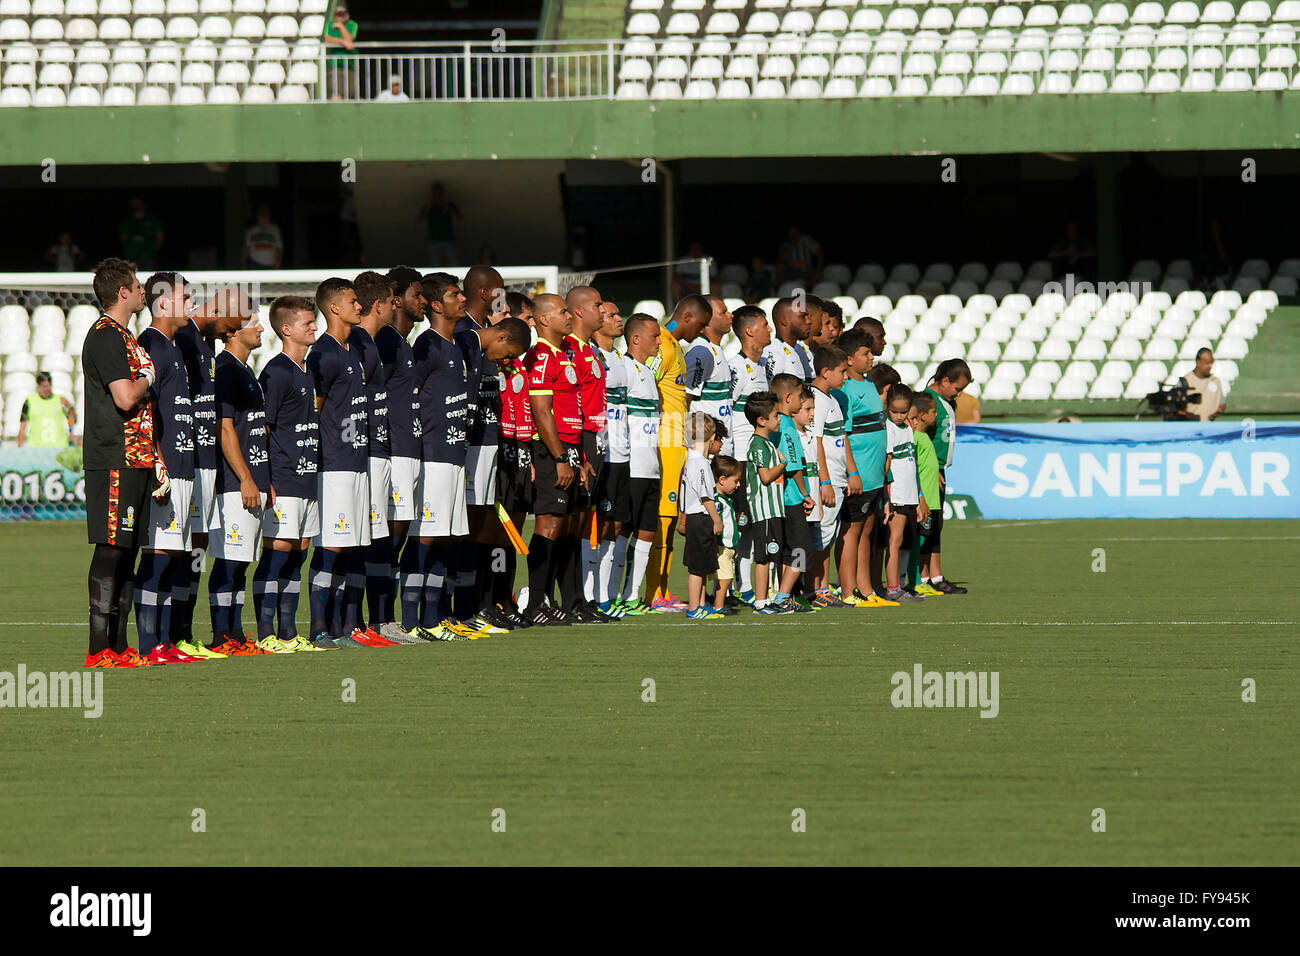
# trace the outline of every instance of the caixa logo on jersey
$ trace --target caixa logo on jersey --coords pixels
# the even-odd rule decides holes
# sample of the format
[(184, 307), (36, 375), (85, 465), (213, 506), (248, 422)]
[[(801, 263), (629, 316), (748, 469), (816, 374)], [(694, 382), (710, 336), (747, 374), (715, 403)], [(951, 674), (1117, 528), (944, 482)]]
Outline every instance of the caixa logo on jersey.
[(947, 470), (947, 490), (973, 496), (987, 519), (1020, 519), (1106, 517), (1300, 518), (1300, 489), (1290, 463), (1300, 459), (1300, 422), (1257, 423), (1246, 421), (1197, 423), (1170, 422), (975, 426), (959, 426), (953, 466)]

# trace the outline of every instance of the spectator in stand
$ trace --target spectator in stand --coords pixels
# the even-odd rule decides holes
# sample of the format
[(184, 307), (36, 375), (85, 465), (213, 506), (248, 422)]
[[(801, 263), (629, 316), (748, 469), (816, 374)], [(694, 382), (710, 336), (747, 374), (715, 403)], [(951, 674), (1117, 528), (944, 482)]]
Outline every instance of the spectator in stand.
[(256, 223), (246, 231), (242, 250), (241, 259), (243, 268), (278, 269), (282, 267), (284, 246), (279, 226), (271, 222), (271, 210), (265, 203), (257, 207)]
[(395, 74), (390, 77), (389, 86), (375, 97), (375, 102), (410, 102), (410, 97), (403, 92), (401, 77)]
[(69, 426), (76, 423), (76, 409), (66, 397), (54, 395), (50, 373), (42, 371), (36, 375), (37, 391), (26, 399), (21, 410), (17, 443), (18, 447), (66, 447), (69, 443)]
[(1206, 253), (1202, 265), (1202, 284), (1208, 289), (1225, 289), (1232, 277), (1234, 263), (1233, 258), (1228, 247), (1228, 240), (1221, 218), (1215, 217), (1209, 221), (1209, 238), (1210, 248)]
[(1185, 415), (1187, 419), (1198, 419), (1203, 422), (1213, 420), (1225, 411), (1224, 391), (1220, 380), (1212, 374), (1213, 354), (1209, 348), (1202, 348), (1197, 352), (1195, 368), (1182, 378), (1192, 393), (1200, 395), (1200, 403), (1188, 403)]
[(59, 234), (58, 242), (50, 247), (44, 254), (45, 260), (51, 264), (56, 271), (63, 272), (70, 272), (75, 271), (85, 258), (84, 252), (74, 243), (70, 232), (64, 231)]
[(329, 95), (331, 100), (356, 99), (355, 79), (356, 74), (350, 60), (354, 53), (354, 46), (358, 30), (357, 22), (351, 19), (345, 5), (340, 3), (336, 9), (333, 20), (324, 32), (323, 41), (329, 48), (327, 58), (327, 82)]
[(123, 250), (123, 258), (128, 261), (133, 261), (141, 272), (157, 268), (158, 252), (164, 240), (163, 225), (158, 218), (148, 213), (143, 199), (137, 196), (130, 199), (131, 214), (123, 217), (119, 224), (119, 232)]
[(792, 281), (802, 281), (811, 284), (819, 282), (824, 266), (824, 252), (820, 243), (812, 237), (802, 233), (799, 226), (793, 224), (789, 229), (787, 241), (781, 245), (779, 256), (778, 278), (781, 282)]
[(458, 256), (454, 236), (454, 223), (463, 220), (463, 216), (457, 205), (447, 198), (442, 183), (436, 182), (432, 184), (430, 197), (417, 217), (417, 223), (427, 223), (428, 266), (456, 266)]
[(1055, 244), (1048, 256), (1053, 268), (1054, 277), (1061, 278), (1068, 274), (1073, 274), (1077, 280), (1092, 279), (1096, 261), (1096, 249), (1091, 241), (1081, 235), (1078, 223), (1073, 221), (1067, 223), (1065, 236)]
[[(697, 294), (701, 293), (700, 272), (698, 259), (707, 257), (703, 243), (697, 239), (689, 243), (687, 255), (692, 261), (678, 263), (672, 277), (672, 289), (674, 301), (679, 301), (687, 295)], [(711, 284), (710, 291), (717, 291), (716, 286), (718, 275), (718, 266), (710, 259), (709, 270)]]
[(755, 256), (752, 261), (748, 279), (744, 291), (744, 297), (747, 304), (754, 304), (765, 298), (772, 297), (774, 293), (775, 274), (772, 268), (766, 264), (762, 258)]

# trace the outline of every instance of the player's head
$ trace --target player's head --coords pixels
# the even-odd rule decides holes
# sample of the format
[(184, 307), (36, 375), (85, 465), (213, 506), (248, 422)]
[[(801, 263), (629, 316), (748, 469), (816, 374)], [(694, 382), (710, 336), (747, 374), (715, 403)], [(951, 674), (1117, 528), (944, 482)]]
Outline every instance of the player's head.
[(868, 336), (868, 344), (874, 356), (879, 357), (883, 352), (886, 342), (886, 333), (882, 322), (876, 317), (860, 317), (854, 324), (853, 329), (863, 331)]
[(803, 384), (798, 392), (799, 400), (797, 410), (790, 415), (797, 427), (807, 429), (813, 422), (815, 411), (815, 399), (811, 387)]
[(823, 299), (822, 304), (822, 316), (821, 333), (818, 339), (819, 344), (833, 344), (844, 331), (842, 307), (832, 299)]
[(623, 334), (628, 355), (643, 363), (657, 351), (659, 342), (659, 324), (654, 318), (644, 313), (635, 313), (623, 323)]
[(803, 309), (807, 325), (806, 340), (815, 342), (819, 340), (822, 332), (824, 309), (824, 301), (819, 297), (808, 293), (804, 298), (804, 305)]
[(600, 307), (601, 321), (600, 333), (612, 339), (616, 339), (623, 335), (624, 323), (617, 304), (609, 300), (603, 300)]
[(393, 295), (395, 323), (404, 336), (416, 324), (425, 318), (426, 306), (420, 272), (408, 266), (398, 266), (388, 272), (387, 277), (394, 289)]
[(466, 300), (466, 311), (481, 323), (493, 312), (506, 312), (504, 283), (499, 272), (491, 266), (475, 266), (468, 270), (464, 278), (462, 287)]
[(712, 319), (713, 309), (708, 299), (702, 295), (694, 294), (685, 297), (678, 302), (671, 315), (665, 323), (665, 328), (680, 341), (691, 341), (698, 337), (705, 326)]
[(567, 306), (574, 319), (574, 335), (582, 341), (587, 341), (595, 331), (601, 328), (602, 322), (600, 307), (603, 301), (599, 292), (593, 287), (584, 285), (575, 287), (569, 291), (566, 297)]
[(331, 277), (320, 283), (315, 294), (315, 300), (317, 308), (325, 318), (327, 324), (336, 323), (349, 327), (355, 325), (360, 321), (361, 313), (360, 305), (352, 281), (339, 277)]
[(156, 272), (144, 282), (146, 307), (154, 323), (164, 325), (173, 332), (187, 324), (192, 307), (190, 295), (184, 277), (175, 272)]
[(285, 343), (309, 348), (317, 338), (316, 309), (313, 301), (303, 296), (285, 295), (274, 299), (269, 308), (269, 321), (272, 331)]
[(256, 317), (256, 311), (251, 298), (242, 285), (232, 284), (216, 288), (201, 307), (200, 312), (203, 318), (203, 328), (213, 337), (224, 341), (228, 334), (246, 326)]
[(42, 398), (49, 398), (52, 393), (52, 377), (48, 372), (42, 371), (37, 371), (36, 378), (37, 393)]
[(874, 364), (868, 375), (868, 379), (873, 383), (882, 399), (882, 404), (885, 400), (884, 396), (890, 392), (893, 387), (901, 383), (901, 376), (892, 366), (886, 363)]
[(935, 424), (937, 416), (937, 403), (933, 396), (923, 390), (914, 393), (912, 401), (912, 414), (915, 424), (922, 429), (927, 429)]
[(1198, 376), (1203, 377), (1208, 377), (1211, 373), (1214, 359), (1211, 348), (1203, 347), (1197, 351), (1195, 358), (1195, 370)]
[(210, 326), (216, 339), (220, 340), (227, 349), (241, 345), (246, 352), (252, 352), (261, 346), (264, 328), (259, 316), (249, 300), (249, 312), (236, 323), (226, 321), (226, 316), (219, 316), (217, 321)]
[(770, 391), (777, 397), (778, 409), (782, 414), (791, 415), (799, 409), (799, 393), (803, 386), (802, 380), (797, 376), (786, 373), (782, 373), (773, 377), (770, 383)]
[(511, 316), (522, 320), (531, 328), (533, 324), (534, 307), (533, 300), (522, 293), (516, 292), (508, 292), (506, 298), (507, 310)]
[(715, 421), (712, 416), (702, 412), (697, 411), (687, 414), (685, 426), (685, 438), (688, 446), (711, 443), (716, 433)]
[(869, 373), (872, 367), (874, 357), (866, 333), (855, 327), (842, 334), (836, 343), (846, 356), (847, 368), (849, 373), (863, 376)]
[(808, 316), (806, 310), (806, 295), (798, 299), (789, 296), (780, 298), (773, 306), (772, 314), (778, 337), (785, 341), (794, 340), (799, 341), (808, 339), (809, 327)]
[(375, 318), (380, 326), (388, 324), (393, 318), (392, 306), (394, 290), (391, 280), (385, 275), (372, 271), (364, 271), (358, 275), (354, 281), (354, 290), (361, 308), (361, 315), (363, 319)]
[(460, 287), (459, 280), (453, 275), (443, 272), (436, 272), (425, 275), (422, 279), (422, 285), (427, 302), (430, 320), (440, 319), (446, 321), (456, 321), (464, 315), (466, 298)]
[(521, 356), (529, 348), (531, 341), (529, 327), (522, 320), (508, 316), (495, 324), (478, 330), (484, 353), (489, 360), (496, 362)]
[(711, 467), (715, 482), (716, 490), (721, 494), (730, 495), (738, 488), (743, 472), (743, 467), (739, 461), (733, 457), (719, 454), (714, 456), (711, 463)]
[(145, 307), (145, 293), (136, 276), (136, 265), (132, 262), (117, 258), (101, 260), (93, 269), (93, 288), (100, 307), (106, 312), (115, 311), (134, 314)]
[(718, 418), (713, 418), (714, 430), (713, 436), (709, 450), (709, 455), (713, 456), (720, 453), (723, 442), (729, 433), (725, 424)]
[(963, 359), (955, 358), (941, 361), (935, 371), (931, 380), (933, 388), (941, 397), (950, 402), (969, 385), (972, 379), (969, 367)]
[(895, 424), (901, 426), (905, 423), (909, 416), (913, 400), (913, 393), (910, 387), (900, 382), (891, 386), (888, 391), (887, 404), (888, 415)]
[(534, 298), (534, 324), (540, 337), (546, 338), (553, 345), (558, 343), (563, 337), (572, 333), (574, 324), (573, 318), (565, 300), (560, 296), (549, 293), (542, 293)]
[(814, 351), (813, 362), (816, 381), (820, 382), (828, 389), (840, 388), (843, 384), (847, 371), (847, 357), (844, 350), (835, 345), (823, 345)]
[(771, 391), (761, 391), (750, 394), (747, 399), (745, 409), (745, 415), (747, 420), (756, 430), (760, 429), (768, 431), (775, 430), (779, 424), (779, 415), (777, 411), (778, 397)]
[(733, 314), (733, 331), (743, 348), (747, 346), (749, 351), (760, 350), (766, 347), (771, 342), (771, 331), (765, 312), (757, 306), (747, 305), (736, 310)]
[(723, 297), (717, 294), (711, 293), (706, 296), (711, 306), (712, 314), (706, 327), (708, 335), (715, 340), (719, 340), (732, 330), (735, 316), (727, 306)]

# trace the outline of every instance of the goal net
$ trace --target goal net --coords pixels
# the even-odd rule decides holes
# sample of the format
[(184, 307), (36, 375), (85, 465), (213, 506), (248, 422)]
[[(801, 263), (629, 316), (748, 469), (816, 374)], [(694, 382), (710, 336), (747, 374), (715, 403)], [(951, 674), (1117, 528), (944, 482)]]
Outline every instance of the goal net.
[[(84, 517), (84, 479), (80, 445), (84, 408), (80, 355), (85, 335), (100, 315), (89, 273), (0, 273), (0, 419), (3, 423), (3, 440), (0, 444), (0, 520), (62, 518)], [(183, 272), (196, 305), (232, 285), (246, 292), (266, 324), (271, 301), (284, 294), (313, 297), (319, 282), (337, 274), (351, 279), (362, 269), (311, 269), (307, 270), (198, 271)], [(42, 371), (50, 376), (53, 395), (69, 399), (77, 414), (66, 436), (27, 435), (24, 447), (17, 447), (25, 403), (37, 392), (37, 376)], [(531, 296), (544, 292), (566, 292), (556, 266), (498, 267), (507, 289)], [(281, 349), (278, 336), (264, 335), (262, 348), (252, 355), (252, 364), (257, 371)], [(142, 312), (131, 321), (137, 335), (149, 322)], [(462, 278), (468, 267), (442, 269)], [(421, 273), (440, 270), (430, 267), (416, 267)]]

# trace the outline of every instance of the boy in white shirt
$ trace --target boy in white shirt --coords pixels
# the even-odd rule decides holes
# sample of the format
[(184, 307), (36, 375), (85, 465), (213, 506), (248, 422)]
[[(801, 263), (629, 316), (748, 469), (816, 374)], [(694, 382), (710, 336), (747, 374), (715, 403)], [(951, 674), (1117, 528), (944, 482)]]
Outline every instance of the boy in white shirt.
[(910, 537), (916, 533), (916, 524), (929, 516), (929, 507), (920, 491), (914, 437), (908, 422), (913, 397), (912, 390), (905, 384), (891, 386), (887, 395), (886, 442), (886, 474), (891, 480), (887, 486), (886, 523), (889, 530), (889, 546), (886, 564), (887, 589), (886, 599), (902, 603), (921, 603), (926, 599), (901, 587), (900, 580), (900, 555), (910, 544)]
[(847, 373), (847, 354), (834, 344), (817, 348), (814, 354), (815, 377), (812, 386), (815, 404), (814, 419), (809, 431), (816, 445), (815, 453), (809, 456), (809, 465), (815, 465), (818, 490), (814, 495), (820, 517), (813, 529), (815, 552), (811, 577), (814, 589), (812, 604), (816, 607), (836, 607), (845, 606), (830, 588), (829, 571), (830, 553), (841, 533), (840, 514), (847, 492), (849, 473), (858, 470), (847, 440), (844, 410), (832, 392), (841, 388)]
[(686, 424), (686, 438), (690, 446), (683, 472), (679, 499), (685, 523), (685, 540), (684, 561), (688, 570), (688, 618), (695, 620), (713, 619), (725, 616), (702, 602), (705, 580), (718, 570), (717, 542), (724, 526), (715, 502), (716, 486), (708, 456), (715, 434), (715, 419), (701, 411), (689, 414)]

